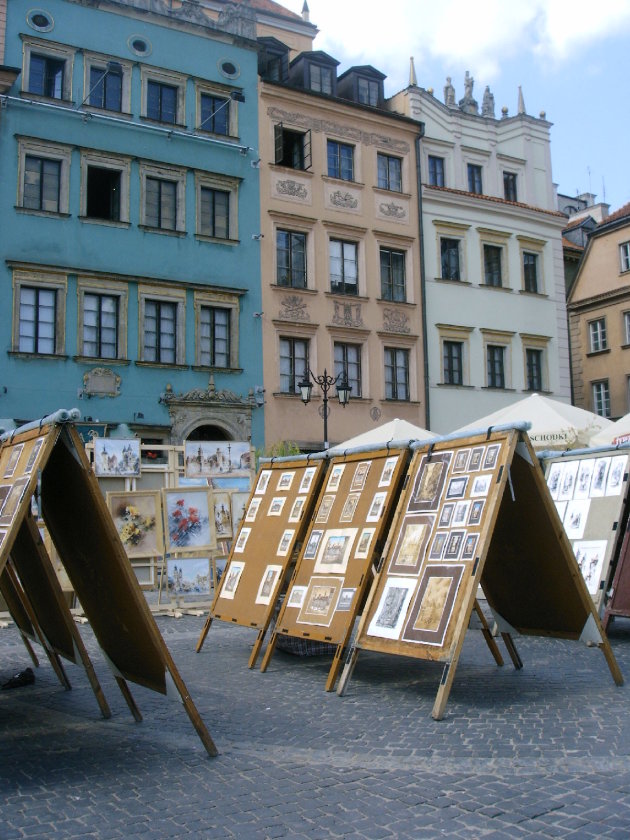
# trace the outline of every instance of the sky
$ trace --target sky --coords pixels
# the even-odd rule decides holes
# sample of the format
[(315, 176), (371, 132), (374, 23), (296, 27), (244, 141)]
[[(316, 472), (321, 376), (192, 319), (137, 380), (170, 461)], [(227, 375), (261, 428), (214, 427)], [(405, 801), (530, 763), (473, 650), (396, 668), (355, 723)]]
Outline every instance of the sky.
[[(467, 69), (475, 80), (473, 94), (480, 105), (487, 84), (494, 95), (496, 116), (507, 105), (510, 115), (517, 113), (518, 89), (521, 85), (527, 114), (538, 117), (543, 110), (551, 126), (552, 177), (561, 194), (573, 196), (583, 192), (596, 193), (596, 201), (608, 202), (612, 212), (630, 201), (630, 0), (490, 0), (358, 0), (308, 0), (310, 19), (320, 30), (313, 48), (324, 50), (340, 61), (339, 74), (354, 64), (371, 64), (387, 75), (384, 94), (388, 97), (409, 84), (409, 56), (414, 57), (418, 86), (433, 90), (442, 102), (446, 77), (451, 75), (457, 101), (464, 95), (464, 77)], [(287, 8), (300, 14), (304, 0), (279, 0)]]

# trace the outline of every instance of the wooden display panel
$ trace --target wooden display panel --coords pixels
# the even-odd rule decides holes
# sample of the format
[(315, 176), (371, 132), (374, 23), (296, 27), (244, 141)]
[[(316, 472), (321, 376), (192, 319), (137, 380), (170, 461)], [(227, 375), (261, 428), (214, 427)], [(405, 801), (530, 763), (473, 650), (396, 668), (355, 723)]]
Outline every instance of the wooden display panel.
[(316, 508), (289, 587), (261, 667), (265, 671), (273, 653), (278, 635), (291, 636), (338, 645), (326, 683), (326, 690), (332, 690), (338, 674), (343, 651), (348, 642), (357, 614), (363, 605), (367, 589), (372, 579), (371, 567), (382, 548), (409, 456), (408, 449), (390, 450), (383, 449), (337, 456), (332, 459), (320, 492)]
[[(370, 593), (353, 648), (340, 682), (339, 693), (343, 693), (361, 649), (444, 662), (445, 666), (433, 710), (433, 718), (442, 718), (480, 584), (506, 641), (511, 642), (511, 631), (588, 640), (601, 647), (616, 683), (624, 682), (566, 537), (562, 531), (540, 467), (527, 436), (512, 428), (464, 438), (439, 439), (416, 449), (409, 471), (409, 479), (400, 500), (380, 571)], [(417, 552), (412, 547), (414, 526), (428, 517), (432, 528)]]
[(604, 629), (607, 630), (612, 619), (617, 616), (624, 617), (630, 617), (630, 517), (626, 503), (625, 518), (625, 526), (623, 530), (623, 539), (616, 566), (611, 588), (611, 594), (604, 613), (603, 622)]
[(262, 464), (250, 495), (245, 514), (232, 545), (228, 562), (197, 645), (200, 652), (213, 618), (257, 629), (259, 633), (249, 661), (249, 667), (253, 667), (274, 611), (278, 597), (286, 580), (287, 570), (292, 559), (295, 547), (302, 542), (309, 523), (326, 462), (321, 458), (302, 458), (273, 460)]
[(541, 459), (548, 487), (590, 594), (600, 615), (604, 605), (613, 558), (618, 551), (621, 534), (621, 525), (628, 489), (628, 465), (629, 451), (607, 450), (582, 451), (578, 454), (570, 453)]

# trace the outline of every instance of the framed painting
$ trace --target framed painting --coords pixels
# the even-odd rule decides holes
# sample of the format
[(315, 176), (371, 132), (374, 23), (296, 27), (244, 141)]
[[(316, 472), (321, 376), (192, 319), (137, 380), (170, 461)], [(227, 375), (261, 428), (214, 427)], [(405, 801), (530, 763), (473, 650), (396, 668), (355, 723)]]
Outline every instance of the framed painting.
[(220, 440), (222, 441), (186, 441), (184, 445), (184, 459), (185, 475), (189, 477), (203, 476), (210, 477), (249, 473), (252, 463), (250, 443), (245, 442)]
[(206, 595), (210, 593), (211, 578), (210, 573), (210, 562), (207, 558), (183, 558), (167, 559), (168, 590), (170, 594), (187, 596)]
[(249, 497), (249, 492), (233, 491), (230, 495), (230, 501), (233, 532), (237, 529), (245, 515), (247, 504)]
[(216, 492), (212, 492), (213, 511), (216, 539), (224, 539), (233, 537), (233, 528), (230, 498), (229, 492)]
[(462, 565), (444, 565), (434, 564), (425, 568), (418, 590), (403, 633), (403, 638), (407, 641), (437, 646), (443, 645), (464, 569)]
[(308, 585), (297, 621), (303, 623), (324, 626), (329, 626), (332, 620), (344, 579), (336, 577), (313, 576)]
[(94, 472), (99, 477), (138, 477), (141, 473), (140, 440), (136, 438), (130, 439), (95, 438), (93, 443), (94, 447)]
[(106, 494), (107, 505), (122, 543), (129, 558), (139, 558), (161, 556), (164, 552), (164, 543), (162, 523), (161, 491), (156, 491), (110, 492)]
[(167, 551), (172, 553), (181, 552), (208, 551), (216, 548), (216, 540), (211, 503), (211, 492), (209, 488), (173, 488), (163, 489), (164, 518), (166, 523), (165, 546)]

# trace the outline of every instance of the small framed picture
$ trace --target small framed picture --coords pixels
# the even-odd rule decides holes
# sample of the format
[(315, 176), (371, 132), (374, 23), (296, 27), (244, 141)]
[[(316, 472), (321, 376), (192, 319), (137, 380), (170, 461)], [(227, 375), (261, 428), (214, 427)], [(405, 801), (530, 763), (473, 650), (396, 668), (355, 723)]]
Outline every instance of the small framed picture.
[(287, 607), (297, 608), (301, 608), (303, 604), (305, 595), (307, 590), (307, 586), (293, 586), (290, 591), (287, 603)]
[(243, 527), (240, 532), (237, 539), (234, 549), (234, 553), (243, 553), (251, 532), (251, 528)]
[(345, 464), (334, 464), (331, 471), (326, 488), (326, 492), (335, 492), (338, 488), (345, 468)]
[(255, 521), (262, 499), (255, 496), (251, 500), (246, 512), (245, 519), (246, 522), (251, 522)]
[(452, 527), (460, 527), (465, 525), (467, 520), (468, 515), (471, 504), (470, 500), (456, 502), (452, 520)]
[(288, 555), (292, 540), (296, 530), (286, 529), (283, 533), (279, 543), (276, 553), (279, 556), (286, 556)]
[(318, 547), (323, 534), (323, 530), (313, 530), (310, 535), (304, 553), (304, 559), (314, 559), (316, 556)]
[(364, 488), (368, 473), (371, 465), (371, 461), (362, 461), (356, 466), (350, 489), (351, 492), (362, 490)]
[(485, 503), (485, 500), (481, 499), (475, 499), (471, 504), (468, 521), (467, 525), (477, 525), (480, 523)]
[(262, 470), (259, 476), (255, 491), (255, 494), (263, 494), (266, 492), (272, 472), (271, 470)]
[(449, 535), (448, 532), (437, 532), (431, 545), (429, 556), (431, 560), (441, 559), (447, 539)]
[(295, 473), (295, 470), (290, 472), (282, 472), (279, 478), (276, 489), (279, 491), (288, 491), (291, 487)]
[(446, 544), (444, 554), (444, 560), (457, 560), (461, 553), (466, 532), (462, 530), (460, 531), (452, 531), (449, 535)]
[(496, 465), (498, 456), (500, 449), (500, 444), (494, 444), (487, 447), (485, 455), (483, 462), (482, 470), (492, 470)]
[(348, 495), (344, 504), (339, 521), (342, 522), (351, 522), (353, 518), (360, 499), (360, 493), (356, 492)]
[(400, 457), (396, 456), (386, 459), (381, 475), (378, 486), (381, 487), (389, 487), (391, 483), (394, 471)]
[(358, 559), (367, 559), (373, 536), (375, 532), (375, 528), (364, 528), (361, 532), (355, 552), (355, 557)]
[(312, 482), (316, 472), (317, 467), (307, 467), (304, 472), (299, 486), (298, 492), (301, 494), (307, 494), (311, 488)]
[(318, 509), (315, 522), (320, 523), (327, 523), (336, 497), (328, 494), (323, 497)]
[(487, 496), (489, 491), (492, 478), (492, 474), (482, 474), (474, 478), (471, 490), (471, 497)]
[(474, 533), (472, 534), (468, 534), (465, 539), (462, 554), (462, 559), (473, 559), (479, 538), (479, 533)]
[(463, 472), (467, 469), (471, 451), (470, 449), (458, 450), (456, 454), (453, 465), (453, 472)]
[(279, 516), (281, 515), (286, 501), (286, 497), (273, 497), (269, 506), (267, 514), (269, 516)]
[(366, 518), (366, 522), (375, 522), (379, 520), (383, 512), (387, 493), (385, 492), (377, 492), (374, 496), (367, 515)]
[(297, 496), (294, 501), (288, 519), (289, 522), (299, 522), (301, 519), (304, 510), (304, 506), (307, 498), (306, 496)]
[(458, 476), (450, 479), (447, 486), (446, 497), (448, 499), (459, 498), (463, 498), (465, 495), (468, 482), (468, 476)]
[(482, 459), (485, 451), (485, 447), (481, 446), (472, 449), (469, 462), (468, 469), (470, 471), (478, 471), (481, 467)]
[(449, 527), (451, 522), (455, 506), (455, 503), (445, 503), (442, 508), (439, 519), (438, 527), (445, 528)]

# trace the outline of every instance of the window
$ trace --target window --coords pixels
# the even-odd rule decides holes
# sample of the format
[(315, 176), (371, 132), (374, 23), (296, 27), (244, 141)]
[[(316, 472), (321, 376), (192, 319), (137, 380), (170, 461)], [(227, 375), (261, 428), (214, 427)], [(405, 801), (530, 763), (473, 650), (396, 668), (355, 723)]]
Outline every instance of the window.
[(329, 263), (330, 269), (331, 291), (338, 294), (358, 295), (358, 251), (357, 244), (338, 240), (330, 240), (329, 247)]
[(630, 312), (623, 313), (624, 325), (624, 338), (625, 336), (624, 345), (630, 345)]
[(450, 280), (461, 280), (460, 267), (460, 256), (459, 251), (460, 239), (441, 238), (440, 242), (441, 258), (441, 279)]
[(230, 99), (206, 93), (200, 94), (200, 121), (199, 128), (212, 133), (223, 135), (228, 135), (230, 132)]
[(620, 259), (621, 271), (625, 272), (630, 270), (630, 242), (626, 242), (621, 244), (620, 245)]
[(604, 317), (596, 320), (589, 322), (589, 335), (590, 353), (598, 352), (607, 349), (607, 338), (606, 321)]
[(120, 197), (121, 175), (119, 171), (93, 166), (87, 166), (87, 204), (86, 213), (87, 217), (115, 221), (120, 221)]
[(405, 252), (394, 250), (387, 248), (380, 248), (381, 295), (382, 300), (402, 302), (406, 302), (405, 259)]
[(477, 194), (483, 194), (482, 183), (482, 168), (480, 165), (468, 163), (467, 167), (468, 175), (468, 186), (469, 192)]
[(505, 388), (505, 347), (503, 346), (488, 344), (486, 348), (487, 374), (487, 387), (492, 388)]
[(523, 267), (524, 287), (525, 291), (533, 293), (538, 293), (538, 254), (527, 252), (523, 252)]
[(61, 161), (48, 159), (31, 155), (26, 155), (24, 161), (24, 172), (22, 206), (27, 209), (40, 210), (46, 212), (60, 213), (60, 207)]
[(31, 53), (30, 58), (29, 92), (56, 99), (64, 99), (64, 85), (65, 61), (45, 55)]
[(526, 389), (530, 391), (543, 391), (543, 351), (539, 349), (526, 348)]
[(200, 211), (199, 232), (203, 235), (223, 239), (229, 239), (229, 209), (230, 193), (207, 187), (200, 187)]
[(85, 292), (83, 296), (83, 355), (89, 357), (115, 359), (118, 355), (119, 295), (89, 293)]
[(106, 67), (91, 66), (89, 73), (89, 102), (91, 106), (118, 112), (122, 112), (122, 99), (123, 79), (122, 66), (119, 70)]
[(17, 350), (22, 353), (55, 354), (56, 350), (57, 293), (55, 289), (21, 286), (19, 298), (19, 336)]
[(607, 418), (611, 416), (610, 401), (610, 393), (608, 380), (604, 380), (592, 383), (593, 409), (594, 412), (599, 415)]
[(281, 393), (296, 394), (300, 393), (299, 383), (308, 377), (309, 365), (309, 340), (288, 337), (280, 339), (280, 389)]
[(402, 192), (402, 163), (401, 159), (382, 153), (377, 153), (378, 187), (384, 189), (398, 192)]
[(410, 401), (409, 382), (409, 352), (407, 349), (395, 348), (385, 348), (385, 399)]
[(358, 79), (358, 99), (359, 103), (375, 107), (377, 107), (379, 103), (379, 82), (360, 77)]
[(350, 145), (336, 141), (328, 140), (327, 145), (328, 176), (337, 178), (348, 181), (354, 180), (354, 168), (353, 164), (354, 148)]
[(339, 379), (345, 378), (352, 389), (350, 394), (354, 398), (358, 398), (362, 396), (361, 374), (361, 345), (342, 343), (335, 342), (334, 347), (335, 376), (342, 374)]
[(149, 119), (171, 125), (183, 125), (186, 121), (186, 78), (178, 74), (158, 70), (148, 65), (141, 65), (142, 93), (142, 104), (141, 115)]
[(149, 81), (147, 85), (147, 105), (146, 116), (152, 119), (163, 122), (175, 124), (177, 121), (177, 100), (178, 92), (177, 87), (155, 81)]
[(141, 163), (140, 168), (142, 194), (141, 199), (141, 225), (154, 230), (169, 232), (185, 232), (185, 189), (186, 171), (174, 168), (170, 168)]
[(464, 343), (460, 341), (446, 340), (442, 343), (443, 351), (443, 380), (444, 384), (455, 385), (464, 385), (463, 372), (463, 365)]
[(428, 158), (429, 185), (433, 186), (444, 187), (445, 185), (444, 170), (444, 158), (431, 155), (429, 155)]
[(174, 364), (177, 360), (177, 303), (169, 301), (146, 299), (144, 303), (143, 346), (143, 361), (155, 362), (167, 364)]
[(282, 123), (274, 125), (275, 157), (275, 164), (298, 170), (309, 170), (312, 164), (311, 151), (311, 131), (303, 132), (284, 128)]
[(306, 234), (302, 233), (279, 229), (276, 233), (277, 284), (281, 286), (287, 286), (295, 288), (306, 288)]
[(483, 248), (484, 254), (484, 271), (485, 283), (491, 286), (498, 287), (502, 287), (502, 249), (498, 246), (484, 244)]
[(310, 64), (309, 68), (310, 82), (310, 90), (320, 92), (331, 95), (333, 92), (333, 72), (331, 68), (323, 67), (320, 65)]
[(504, 194), (504, 198), (509, 201), (517, 202), (517, 174), (509, 172), (503, 172)]
[(204, 366), (208, 366), (225, 368), (230, 367), (230, 330), (231, 310), (225, 308), (203, 305), (200, 307), (198, 336), (199, 346), (199, 363)]

